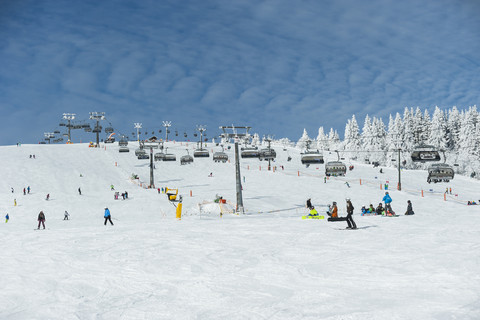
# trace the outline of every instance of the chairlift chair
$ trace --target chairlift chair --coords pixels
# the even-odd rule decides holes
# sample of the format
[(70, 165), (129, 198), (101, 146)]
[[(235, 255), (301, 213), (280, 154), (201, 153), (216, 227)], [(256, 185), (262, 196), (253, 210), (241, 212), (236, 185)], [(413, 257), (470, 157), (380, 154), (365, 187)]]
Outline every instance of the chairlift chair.
[(421, 163), (427, 162), (440, 161), (440, 157), (439, 153), (435, 148), (434, 146), (422, 144), (415, 147), (413, 153), (412, 151), (411, 157), (412, 161), (417, 162), (423, 162)]
[(306, 165), (315, 164), (320, 163), (318, 164), (323, 164), (324, 162), (323, 154), (317, 149), (318, 150), (310, 150), (309, 147), (311, 141), (308, 141), (307, 144), (305, 151), (301, 154), (301, 163)]
[(343, 162), (339, 161), (331, 161), (326, 163), (325, 168), (325, 175), (328, 176), (345, 176), (346, 172), (346, 166)]
[(454, 178), (454, 172), (453, 168), (449, 165), (444, 163), (439, 163), (441, 164), (433, 164), (428, 167), (428, 174), (427, 181), (428, 183), (435, 182), (433, 183), (442, 182), (448, 182)]
[(190, 154), (189, 156), (188, 150), (187, 148), (187, 155), (182, 156), (180, 159), (181, 166), (182, 165), (189, 164), (193, 162), (194, 160), (194, 159)]
[(213, 155), (213, 161), (215, 162), (219, 162), (226, 163), (228, 160), (228, 156), (225, 152), (221, 151), (223, 152), (215, 152)]

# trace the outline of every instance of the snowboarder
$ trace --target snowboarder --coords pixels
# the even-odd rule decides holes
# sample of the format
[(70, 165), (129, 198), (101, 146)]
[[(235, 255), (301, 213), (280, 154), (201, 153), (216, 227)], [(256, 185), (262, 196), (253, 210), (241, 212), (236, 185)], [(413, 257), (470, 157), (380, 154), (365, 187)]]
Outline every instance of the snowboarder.
[(9, 214), (7, 213), (5, 217), (6, 219), (5, 223), (8, 223), (9, 219)]
[(49, 193), (48, 195), (47, 193), (46, 200), (48, 201), (50, 197)]
[(410, 200), (408, 200), (407, 203), (407, 210), (405, 214), (406, 215), (414, 215), (414, 210), (413, 212), (412, 204)]
[(112, 225), (114, 225), (111, 219), (111, 215), (109, 210), (106, 206), (104, 216), (105, 220), (104, 225), (106, 225), (108, 220), (111, 224)]
[(64, 215), (64, 219), (62, 220), (69, 220), (69, 212), (68, 214), (67, 210), (65, 210)]
[(46, 219), (45, 220), (45, 216), (43, 212), (44, 211), (40, 211), (39, 215), (38, 216), (38, 228), (36, 229), (40, 229), (40, 225), (42, 224), (43, 225), (43, 229), (45, 229), (45, 223), (44, 223)]
[(78, 190), (80, 196), (81, 194), (81, 188), (79, 186)]
[(338, 218), (338, 212), (337, 203), (334, 201), (331, 206), (329, 211), (327, 212), (327, 216), (328, 215), (332, 218)]
[(308, 215), (308, 216), (312, 217), (313, 216), (319, 216), (319, 215), (316, 209), (312, 206), (310, 207), (310, 211)]
[(388, 214), (388, 212), (393, 212), (393, 211), (390, 204), (392, 202), (392, 198), (390, 196), (388, 192), (385, 192), (385, 196), (383, 197), (382, 201), (385, 202), (385, 210)]
[(379, 204), (376, 209), (375, 211), (377, 215), (383, 215), (385, 210), (383, 207), (382, 203), (379, 203)]
[(30, 186), (28, 186), (27, 189), (27, 193), (30, 194)]
[(348, 224), (347, 229), (357, 229), (357, 227), (352, 217), (354, 208), (350, 199), (346, 199), (347, 205), (347, 215), (346, 219), (347, 223)]
[(313, 207), (311, 203), (311, 199), (307, 199), (306, 204), (306, 206), (310, 211)]

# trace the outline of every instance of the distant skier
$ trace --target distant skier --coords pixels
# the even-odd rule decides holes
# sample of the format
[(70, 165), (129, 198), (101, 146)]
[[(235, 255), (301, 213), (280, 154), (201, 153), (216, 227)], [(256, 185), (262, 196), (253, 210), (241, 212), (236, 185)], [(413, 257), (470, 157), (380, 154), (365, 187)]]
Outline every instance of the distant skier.
[(17, 203), (15, 198), (14, 201), (14, 206), (17, 206)]
[(111, 186), (111, 190), (115, 190), (114, 185), (113, 187), (113, 183)]
[(346, 184), (349, 189), (350, 187), (350, 186), (348, 182), (345, 182), (345, 184)]
[(407, 203), (407, 210), (405, 214), (406, 215), (414, 215), (414, 210), (413, 212), (412, 204), (410, 200), (408, 200)]
[(15, 188), (11, 187), (11, 193), (14, 193), (14, 189)]
[(81, 188), (79, 186), (78, 191), (80, 196), (82, 193), (81, 192)]
[(67, 210), (65, 210), (64, 215), (64, 219), (62, 220), (69, 220), (69, 212), (68, 214)]
[(105, 218), (104, 225), (106, 225), (108, 220), (111, 224), (112, 225), (114, 225), (111, 219), (111, 215), (109, 210), (106, 206), (105, 210), (104, 217)]
[(128, 193), (129, 192), (125, 191), (125, 199), (128, 199)]
[(24, 187), (23, 192), (23, 194), (26, 195), (26, 189)]
[(46, 200), (48, 201), (50, 197), (49, 193), (48, 195), (47, 193)]
[(30, 186), (28, 186), (27, 189), (27, 193), (30, 194)]
[(7, 213), (5, 217), (6, 219), (5, 223), (8, 223), (9, 219), (9, 214)]
[(40, 229), (40, 225), (42, 224), (43, 225), (43, 229), (45, 229), (45, 216), (43, 212), (44, 211), (40, 211), (39, 215), (38, 216), (38, 228), (36, 229)]
[(347, 223), (348, 224), (347, 229), (357, 229), (357, 227), (352, 217), (354, 209), (353, 205), (350, 199), (346, 199), (347, 205), (347, 215), (346, 219)]
[(325, 175), (324, 179), (324, 183), (326, 183), (327, 177)]

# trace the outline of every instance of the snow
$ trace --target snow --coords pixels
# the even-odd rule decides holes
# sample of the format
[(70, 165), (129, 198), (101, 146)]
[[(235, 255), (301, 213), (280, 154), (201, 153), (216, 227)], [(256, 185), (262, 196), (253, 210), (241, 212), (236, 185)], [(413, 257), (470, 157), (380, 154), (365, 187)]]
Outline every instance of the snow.
[[(218, 194), (228, 201), (225, 207), (235, 207), (235, 177), (233, 149), (227, 151), (231, 163), (213, 163), (212, 158), (196, 159), (192, 165), (180, 166), (179, 162), (155, 162), (155, 183), (157, 187), (178, 188), (183, 198), (183, 215), (181, 221), (175, 220), (175, 208), (161, 192), (139, 186), (149, 182), (148, 160), (137, 160), (130, 142), (130, 153), (119, 153), (117, 144), (96, 149), (88, 148), (86, 144), (64, 145), (29, 145), (0, 147), (0, 214), (10, 214), (10, 222), (0, 224), (1, 261), (0, 296), (0, 319), (480, 319), (480, 278), (478, 274), (480, 263), (480, 206), (466, 206), (468, 200), (479, 201), (479, 181), (458, 175), (448, 184), (426, 184), (427, 171), (418, 170), (402, 171), (402, 191), (395, 190), (397, 171), (393, 168), (379, 168), (348, 161), (355, 169), (342, 178), (331, 178), (324, 184), (324, 165), (305, 167), (300, 164), (300, 149), (277, 147), (276, 171), (267, 171), (266, 163), (251, 159), (241, 159), (245, 214), (219, 214), (221, 208), (213, 201)], [(321, 215), (332, 201), (338, 201), (340, 215), (345, 215), (345, 197), (353, 201), (358, 230), (345, 230), (346, 223), (300, 219), (306, 213), (305, 200), (310, 197)], [(393, 201), (392, 206), (400, 217), (363, 216), (359, 214), (362, 205), (378, 205), (384, 194), (383, 185), (387, 180)], [(167, 142), (169, 152), (176, 153), (178, 159), (187, 152), (185, 143)], [(104, 207), (109, 207), (115, 226), (103, 226)], [(129, 191), (129, 200), (114, 200), (111, 184), (120, 192)], [(46, 230), (36, 230), (39, 210), (46, 214)], [(412, 201), (415, 216), (404, 216), (408, 199)], [(337, 160), (336, 153), (326, 153), (326, 161)], [(32, 194), (23, 195), (23, 188), (30, 185)], [(452, 188), (452, 195), (443, 196), (447, 186)], [(63, 221), (65, 209), (70, 213), (70, 220)], [(139, 181), (130, 180), (132, 173), (139, 175)], [(210, 143), (208, 149), (218, 151)], [(288, 154), (294, 159), (287, 163)]]

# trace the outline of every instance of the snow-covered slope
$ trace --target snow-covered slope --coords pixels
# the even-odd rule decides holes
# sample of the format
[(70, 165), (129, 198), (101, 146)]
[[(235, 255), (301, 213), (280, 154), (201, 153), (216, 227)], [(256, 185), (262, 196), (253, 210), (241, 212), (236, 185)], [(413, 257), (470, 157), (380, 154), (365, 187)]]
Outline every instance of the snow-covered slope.
[[(142, 182), (149, 184), (149, 160), (137, 160), (131, 142), (129, 153), (119, 153), (116, 144), (93, 150), (85, 144), (69, 145), (30, 145), (0, 147), (0, 212), (3, 218), (8, 211), (11, 221), (0, 224), (1, 261), (0, 296), (0, 319), (455, 319), (476, 319), (480, 317), (480, 276), (480, 206), (465, 206), (468, 200), (480, 201), (480, 182), (459, 176), (447, 184), (427, 185), (425, 171), (402, 171), (402, 191), (396, 191), (397, 171), (386, 167), (383, 174), (371, 166), (346, 162), (356, 167), (343, 178), (330, 178), (324, 184), (324, 165), (301, 167), (298, 150), (277, 148), (276, 171), (267, 171), (265, 162), (242, 159), (241, 163), (245, 215), (225, 214), (220, 218), (220, 206), (212, 203), (217, 194), (227, 200), (226, 208), (235, 206), (235, 173), (233, 149), (227, 151), (232, 163), (214, 163), (211, 158), (195, 160), (192, 165), (180, 166), (178, 159), (193, 145), (168, 142), (169, 151), (177, 154), (177, 162), (155, 162), (155, 186), (161, 188), (178, 188), (184, 200), (182, 221), (175, 220), (175, 208), (163, 193), (138, 186)], [(325, 220), (302, 220), (306, 198), (310, 198), (321, 214), (333, 200), (339, 203), (340, 215), (345, 215), (345, 198), (351, 198), (356, 210), (354, 217), (359, 229), (346, 232), (344, 222), (330, 223)], [(393, 200), (392, 207), (401, 217), (359, 216), (361, 205), (377, 205), (382, 199), (386, 180)], [(39, 210), (45, 211), (47, 230), (36, 230)], [(103, 225), (104, 207), (110, 208), (115, 226)], [(120, 192), (129, 191), (129, 200), (115, 200), (110, 185)], [(407, 200), (411, 199), (416, 215), (403, 217)], [(71, 214), (69, 222), (62, 220), (66, 209)], [(23, 187), (31, 186), (31, 194), (23, 195)], [(452, 195), (443, 195), (447, 186), (452, 188)], [(326, 160), (336, 160), (336, 154), (330, 154)], [(131, 174), (137, 174), (140, 179), (131, 181)], [(218, 147), (208, 145), (209, 150), (217, 151)]]

